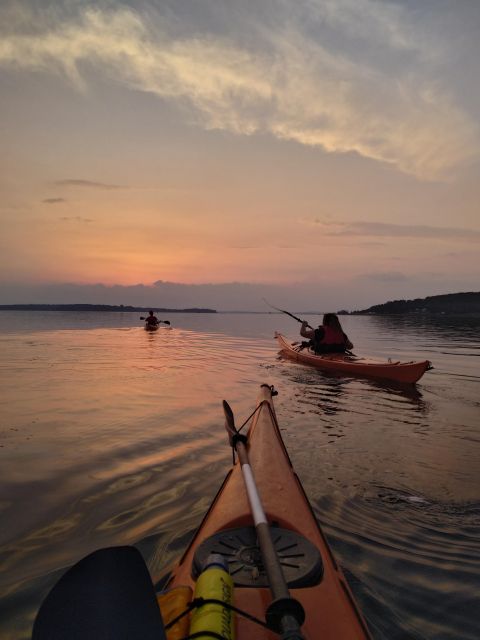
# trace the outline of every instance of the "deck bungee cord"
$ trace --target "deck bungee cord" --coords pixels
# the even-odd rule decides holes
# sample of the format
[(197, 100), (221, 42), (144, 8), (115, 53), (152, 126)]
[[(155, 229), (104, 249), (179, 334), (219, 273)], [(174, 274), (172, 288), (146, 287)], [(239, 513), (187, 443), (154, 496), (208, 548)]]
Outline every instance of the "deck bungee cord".
[[(262, 620), (239, 608), (222, 600), (211, 598), (205, 598), (199, 597), (193, 599), (185, 609), (173, 619), (165, 624), (165, 630), (168, 630), (175, 626), (179, 621), (193, 610), (207, 604), (216, 604), (246, 618), (247, 619), (264, 628), (274, 631), (274, 629), (269, 627), (266, 621)], [(192, 636), (188, 635), (180, 640), (189, 640)]]

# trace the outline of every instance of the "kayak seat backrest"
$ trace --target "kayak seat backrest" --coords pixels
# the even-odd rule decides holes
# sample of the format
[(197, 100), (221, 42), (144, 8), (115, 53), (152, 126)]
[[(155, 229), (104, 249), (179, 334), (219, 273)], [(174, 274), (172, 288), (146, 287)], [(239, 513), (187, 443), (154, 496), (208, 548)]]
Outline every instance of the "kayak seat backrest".
[(166, 640), (162, 618), (151, 579), (143, 558), (136, 548), (128, 546), (101, 549), (85, 557), (66, 572), (54, 586), (43, 602), (35, 620), (31, 640), (98, 640), (102, 639), (129, 640), (136, 638), (144, 640)]
[[(251, 526), (225, 530), (211, 536), (205, 540), (198, 546), (194, 555), (191, 572), (193, 579), (197, 579), (201, 572), (206, 560), (211, 553), (219, 553), (227, 560), (230, 574), (236, 587), (269, 587), (268, 580), (261, 558), (260, 550), (258, 546), (255, 528)], [(319, 550), (307, 539), (296, 532), (279, 527), (271, 527), (272, 539), (284, 573), (288, 588), (305, 588), (319, 584), (323, 576), (323, 563)]]

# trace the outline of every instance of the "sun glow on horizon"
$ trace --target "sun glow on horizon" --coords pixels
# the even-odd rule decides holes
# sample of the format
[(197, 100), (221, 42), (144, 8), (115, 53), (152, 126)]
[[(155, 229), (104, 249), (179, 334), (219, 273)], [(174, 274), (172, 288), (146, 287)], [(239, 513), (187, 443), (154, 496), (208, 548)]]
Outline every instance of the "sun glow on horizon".
[(480, 45), (474, 35), (480, 8), (422, 6), (413, 10), (408, 3), (373, 0), (277, 3), (275, 11), (261, 0), (256, 17), (242, 6), (215, 13), (207, 3), (201, 16), (174, 2), (168, 10), (148, 0), (138, 9), (130, 2), (95, 6), (60, 1), (52, 11), (44, 11), (40, 3), (13, 0), (0, 8), (0, 78), (3, 152), (0, 162), (0, 282), (40, 285), (70, 283), (86, 286), (151, 287), (157, 280), (188, 285), (243, 283), (288, 286), (293, 292), (297, 284), (321, 283), (322, 290), (341, 291), (347, 300), (356, 294), (359, 280), (370, 290), (402, 295), (410, 286), (435, 291), (441, 285), (469, 289), (479, 279), (480, 93), (477, 80)]

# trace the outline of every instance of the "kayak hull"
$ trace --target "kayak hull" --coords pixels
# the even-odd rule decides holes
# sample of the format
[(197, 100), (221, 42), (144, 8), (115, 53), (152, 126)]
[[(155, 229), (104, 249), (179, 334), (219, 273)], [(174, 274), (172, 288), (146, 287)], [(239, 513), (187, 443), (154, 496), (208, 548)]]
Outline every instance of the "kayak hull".
[[(290, 588), (290, 594), (302, 604), (307, 616), (301, 630), (307, 640), (321, 638), (325, 640), (357, 640), (371, 638), (365, 623), (355, 603), (348, 585), (329, 548), (312, 510), (300, 481), (293, 468), (282, 440), (273, 405), (271, 388), (262, 384), (257, 410), (248, 434), (248, 449), (249, 459), (267, 519), (272, 527), (272, 538), (279, 527), (301, 535), (314, 545), (319, 552), (323, 563), (323, 577), (315, 584), (298, 588)], [(181, 586), (195, 587), (192, 572), (195, 553), (200, 545), (220, 532), (241, 527), (253, 527), (253, 522), (243, 480), (240, 464), (237, 462), (229, 472), (194, 537), (181, 559), (172, 571), (166, 586), (170, 588)], [(265, 612), (272, 600), (271, 592), (267, 587), (244, 586), (235, 588), (234, 599), (235, 606), (261, 619), (265, 619)], [(278, 640), (278, 635), (241, 616), (236, 614), (236, 639), (241, 640)]]
[(324, 370), (385, 379), (401, 383), (415, 384), (425, 372), (432, 368), (431, 363), (427, 360), (421, 361), (399, 362), (383, 361), (347, 355), (342, 353), (317, 355), (312, 353), (307, 349), (297, 350), (281, 333), (274, 333), (279, 345), (281, 354), (293, 360)]
[(145, 331), (150, 332), (154, 332), (158, 330), (159, 329), (159, 325), (153, 325), (145, 324)]

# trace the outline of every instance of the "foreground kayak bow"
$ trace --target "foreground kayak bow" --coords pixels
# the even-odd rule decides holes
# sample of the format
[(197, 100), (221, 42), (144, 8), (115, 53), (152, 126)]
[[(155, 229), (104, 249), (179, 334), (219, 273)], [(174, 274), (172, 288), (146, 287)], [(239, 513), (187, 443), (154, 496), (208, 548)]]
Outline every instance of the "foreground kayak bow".
[[(366, 625), (354, 602), (350, 589), (328, 546), (299, 480), (293, 468), (282, 440), (273, 405), (271, 387), (262, 385), (256, 412), (245, 442), (249, 461), (285, 581), (293, 601), (300, 604), (306, 617), (301, 627), (302, 637), (309, 640), (349, 640), (370, 638)], [(263, 620), (272, 608), (272, 598), (268, 575), (257, 541), (258, 537), (244, 483), (240, 461), (231, 469), (198, 530), (177, 566), (173, 570), (167, 587), (189, 585), (193, 588), (195, 579), (206, 556), (212, 552), (223, 553), (228, 560), (230, 572), (235, 584), (234, 604), (237, 608)], [(241, 640), (274, 640), (283, 637), (242, 616), (236, 615), (237, 638)], [(284, 600), (284, 612), (297, 608)]]
[(350, 355), (344, 353), (316, 354), (301, 345), (289, 343), (283, 335), (276, 331), (275, 336), (278, 342), (281, 354), (289, 358), (321, 369), (363, 376), (370, 376), (390, 380), (401, 383), (416, 383), (423, 375), (427, 371), (433, 368), (429, 360), (404, 362), (398, 361), (384, 361)]
[[(232, 410), (224, 403), (229, 441), (240, 458), (229, 472), (201, 524), (179, 562), (161, 582), (163, 591), (158, 597), (160, 610), (156, 604), (153, 587), (137, 551), (130, 546), (100, 550), (82, 560), (65, 574), (46, 598), (35, 621), (33, 639), (41, 640), (89, 638), (93, 640), (113, 637), (117, 640), (136, 638), (148, 639), (212, 638), (246, 640), (367, 640), (371, 637), (346, 581), (329, 548), (300, 482), (293, 468), (282, 440), (271, 397), (276, 393), (269, 385), (262, 385), (251, 426), (246, 436), (236, 430)], [(196, 590), (206, 564), (220, 555), (228, 565), (227, 579), (233, 583), (233, 603), (223, 603), (216, 597), (199, 598)], [(196, 632), (193, 619), (206, 606), (205, 623), (215, 615), (212, 606), (219, 610), (220, 631)], [(167, 598), (182, 592), (183, 601), (171, 607)], [(188, 618), (194, 610), (191, 627)]]

